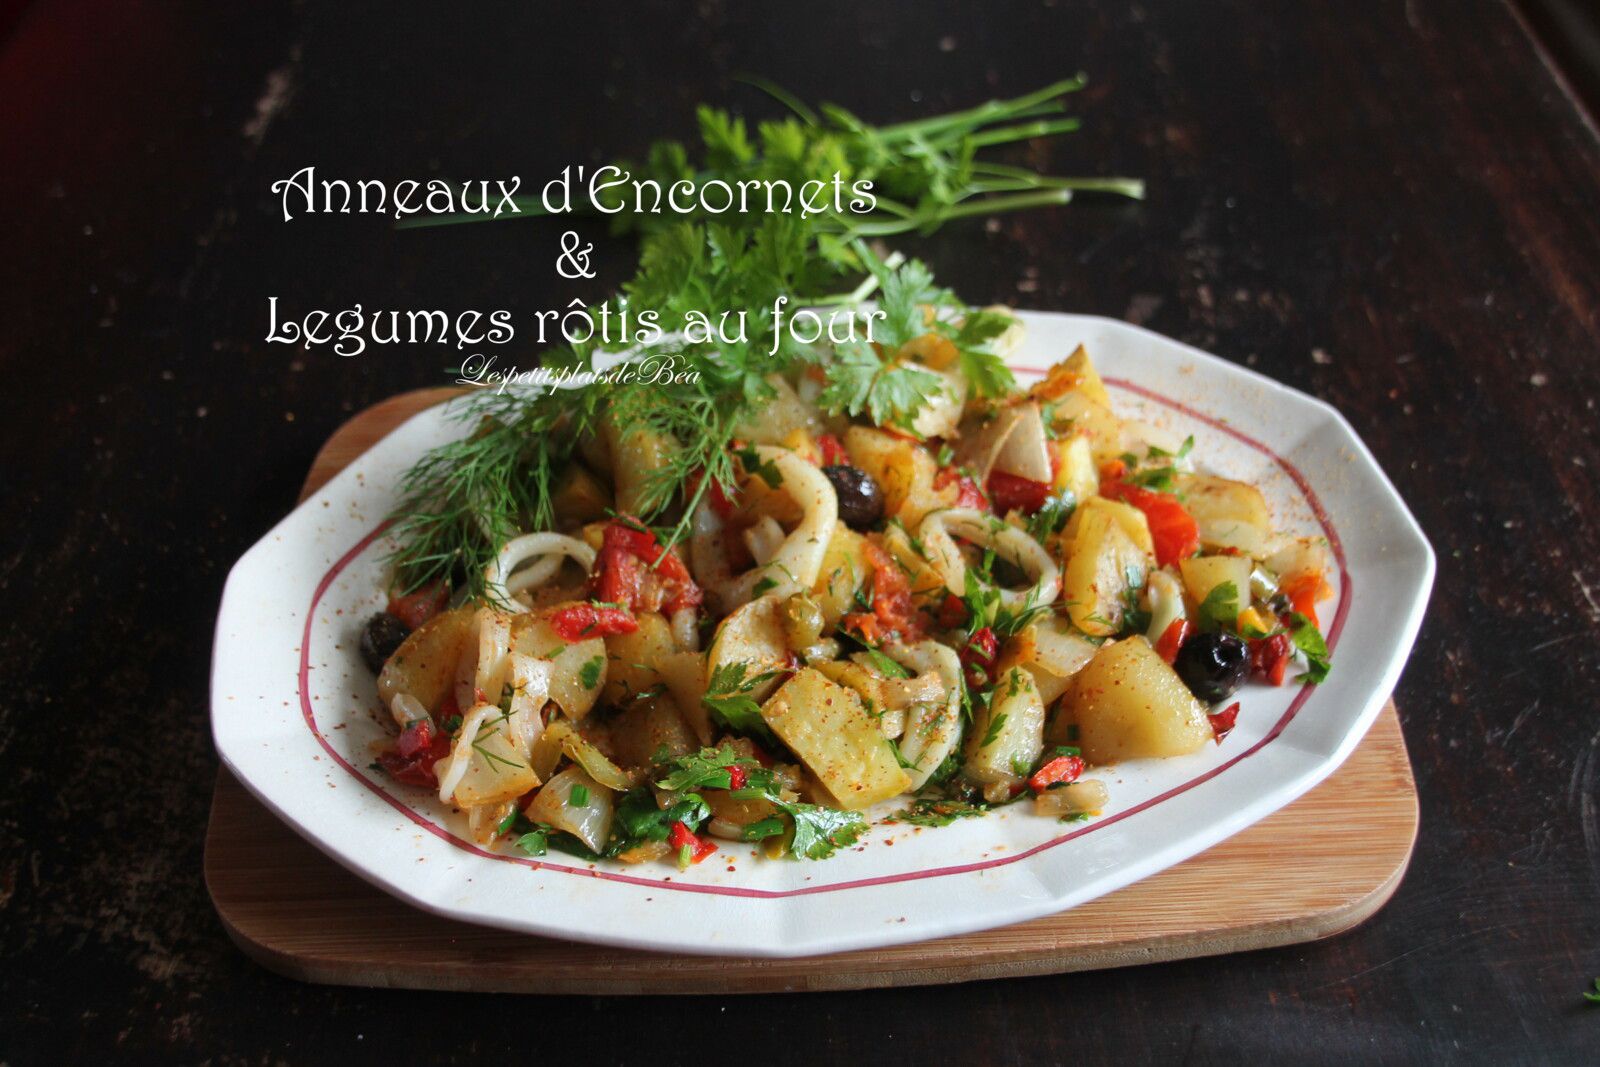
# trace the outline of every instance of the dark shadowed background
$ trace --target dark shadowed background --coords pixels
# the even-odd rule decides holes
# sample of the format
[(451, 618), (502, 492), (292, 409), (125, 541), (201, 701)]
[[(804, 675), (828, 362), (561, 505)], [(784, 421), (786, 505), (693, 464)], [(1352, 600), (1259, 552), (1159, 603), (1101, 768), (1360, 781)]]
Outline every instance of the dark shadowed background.
[[(0, 495), (0, 602), (9, 621), (0, 649), (0, 1061), (291, 1062), (582, 1056), (585, 1061), (694, 1062), (731, 1056), (776, 1062), (1157, 1060), (1594, 1062), (1600, 1015), (1580, 995), (1600, 970), (1600, 720), (1592, 688), (1600, 678), (1600, 441), (1600, 141), (1577, 99), (1594, 88), (1592, 26), (1580, 4), (1513, 6), (1490, 0), (1070, 3), (425, 4), (42, 1), (0, 4)], [(401, 233), (376, 216), (279, 220), (268, 184), (306, 165), (347, 177), (530, 176), (639, 151), (653, 137), (690, 135), (700, 100), (773, 115), (774, 104), (731, 79), (746, 70), (886, 122), (1023, 92), (1081, 68), (1094, 82), (1076, 101), (1085, 132), (1016, 151), (1015, 160), (1059, 172), (1143, 175), (1151, 197), (953, 225), (929, 240), (902, 242), (970, 300), (1122, 316), (1263, 371), (1343, 409), (1410, 502), (1441, 558), (1432, 609), (1397, 696), (1421, 791), (1423, 827), (1412, 870), (1393, 902), (1364, 928), (1324, 943), (1222, 959), (973, 986), (782, 998), (563, 1000), (309, 987), (273, 977), (234, 950), (211, 912), (199, 868), (214, 766), (205, 701), (213, 617), (229, 564), (291, 507), (316, 446), (354, 410), (401, 390), (441, 383), (453, 349), (384, 349), (348, 359), (264, 344), (267, 296), (303, 308), (511, 308), (516, 316), (596, 294), (631, 270), (627, 248), (601, 244), (602, 280), (578, 290), (551, 270), (559, 224), (531, 221)]]

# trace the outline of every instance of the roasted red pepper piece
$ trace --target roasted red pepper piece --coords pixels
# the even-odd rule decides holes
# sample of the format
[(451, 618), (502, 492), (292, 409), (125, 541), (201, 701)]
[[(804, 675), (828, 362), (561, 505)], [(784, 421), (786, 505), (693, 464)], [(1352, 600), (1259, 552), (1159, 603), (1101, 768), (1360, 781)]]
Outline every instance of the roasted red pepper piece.
[(393, 748), (379, 756), (379, 763), (396, 780), (406, 784), (436, 788), (438, 784), (433, 765), (448, 755), (450, 748), (450, 738), (444, 732), (436, 727), (431, 719), (419, 719), (409, 724), (396, 740)]
[(938, 623), (945, 628), (955, 628), (965, 623), (970, 615), (965, 602), (962, 598), (953, 593), (947, 593), (938, 613)]
[(596, 588), (597, 597), (604, 602), (633, 606), (640, 598), (644, 566), (637, 556), (620, 547), (602, 547), (597, 562), (598, 566)]
[(1103, 482), (1099, 489), (1102, 496), (1127, 503), (1139, 509), (1146, 517), (1151, 534), (1158, 565), (1166, 566), (1193, 555), (1199, 549), (1199, 534), (1197, 522), (1173, 495), (1153, 491), (1119, 481)]
[(1050, 485), (1044, 482), (1032, 481), (1006, 472), (996, 471), (989, 476), (987, 490), (996, 511), (1003, 513), (1015, 509), (1031, 514), (1039, 510), (1049, 497)]
[(934, 486), (936, 490), (943, 490), (953, 485), (957, 489), (954, 507), (989, 510), (989, 503), (975, 481), (955, 467), (946, 467), (941, 469), (935, 477)]
[(872, 570), (872, 608), (880, 629), (885, 632), (898, 632), (903, 639), (914, 640), (920, 636), (920, 626), (911, 595), (910, 585), (906, 575), (890, 554), (871, 541), (864, 542), (864, 553)]
[(589, 603), (567, 605), (558, 609), (550, 617), (551, 626), (564, 641), (573, 642), (599, 637), (636, 632), (639, 623), (629, 612), (620, 608)]
[(998, 652), (998, 639), (991, 628), (984, 627), (971, 635), (965, 647), (961, 650), (960, 658), (965, 668), (966, 679), (970, 688), (979, 689), (988, 686), (993, 680), (993, 674)]
[(1043, 793), (1054, 785), (1073, 783), (1080, 777), (1085, 768), (1085, 761), (1078, 755), (1064, 755), (1047, 762), (1029, 779), (1028, 786), (1036, 793)]
[(1208, 715), (1208, 719), (1213, 730), (1215, 741), (1219, 744), (1224, 737), (1234, 729), (1241, 703), (1235, 702), (1220, 712)]
[(688, 862), (695, 865), (717, 851), (717, 846), (693, 833), (683, 821), (677, 821), (672, 824), (669, 833), (668, 842), (671, 847), (681, 853), (686, 846), (689, 850)]
[(730, 780), (729, 789), (734, 790), (745, 788), (748, 780), (746, 772), (744, 768), (737, 765), (728, 767), (729, 776)]
[(1186, 619), (1180, 618), (1172, 621), (1159, 638), (1155, 649), (1168, 665), (1173, 664), (1183, 644), (1193, 632), (1193, 625)]
[(839, 438), (832, 434), (825, 433), (818, 436), (816, 440), (821, 454), (821, 465), (825, 467), (839, 465), (850, 465), (851, 461), (848, 454)]
[(401, 620), (409, 628), (414, 630), (443, 610), (448, 603), (451, 591), (447, 583), (439, 581), (422, 587), (410, 593), (390, 597), (387, 611)]
[(671, 613), (686, 607), (697, 607), (703, 600), (703, 592), (693, 580), (681, 558), (663, 548), (652, 533), (628, 518), (607, 524), (603, 535), (594, 585), (599, 599), (604, 602), (623, 605), (633, 611), (663, 611)]
[(1289, 600), (1293, 611), (1305, 616), (1313, 626), (1320, 627), (1316, 606), (1318, 601), (1331, 595), (1332, 591), (1321, 574), (1308, 573), (1295, 576), (1283, 584), (1279, 591)]
[(1274, 685), (1282, 685), (1285, 679), (1287, 667), (1292, 657), (1292, 644), (1286, 634), (1278, 633), (1269, 637), (1253, 640), (1249, 643), (1250, 659), (1252, 673)]

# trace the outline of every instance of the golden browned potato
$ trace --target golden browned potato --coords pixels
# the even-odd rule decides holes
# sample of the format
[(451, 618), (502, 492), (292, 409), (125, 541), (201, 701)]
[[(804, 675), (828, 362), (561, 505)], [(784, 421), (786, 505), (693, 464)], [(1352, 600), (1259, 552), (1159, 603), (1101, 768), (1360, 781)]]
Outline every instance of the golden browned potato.
[(660, 676), (677, 704), (678, 709), (697, 737), (701, 745), (710, 745), (713, 738), (713, 727), (708, 712), (702, 703), (706, 690), (707, 675), (705, 653), (685, 651), (674, 653), (664, 658), (658, 666)]
[(1070, 491), (1078, 502), (1083, 502), (1093, 498), (1099, 489), (1099, 477), (1089, 439), (1082, 435), (1075, 434), (1059, 438), (1052, 442), (1057, 458), (1057, 464), (1052, 486), (1053, 492)]
[(1248, 556), (1213, 556), (1193, 557), (1180, 561), (1179, 568), (1187, 595), (1197, 605), (1204, 602), (1214, 589), (1225, 584), (1233, 585), (1235, 612), (1242, 611), (1251, 604), (1250, 579), (1254, 565)]
[(557, 520), (565, 527), (598, 521), (606, 518), (613, 502), (609, 492), (594, 475), (579, 463), (572, 462), (558, 475), (551, 494), (551, 504)]
[(1234, 548), (1257, 559), (1266, 558), (1274, 546), (1270, 510), (1261, 492), (1253, 485), (1210, 475), (1188, 474), (1177, 478), (1177, 488), (1185, 507), (1196, 520), (1202, 545), (1207, 548)]
[(1013, 667), (997, 678), (989, 708), (978, 714), (968, 738), (963, 774), (972, 781), (986, 785), (1012, 783), (1027, 776), (1043, 749), (1044, 705), (1030, 673), (1020, 667)]
[(607, 659), (605, 679), (604, 698), (608, 704), (620, 705), (662, 682), (659, 665), (677, 650), (668, 621), (658, 612), (640, 612), (636, 615), (638, 629), (630, 633), (609, 635), (604, 638)]
[(844, 435), (843, 443), (854, 465), (865, 471), (877, 481), (884, 494), (884, 515), (888, 518), (898, 517), (907, 528), (916, 529), (926, 512), (949, 505), (933, 488), (937, 466), (932, 456), (920, 446), (884, 431), (853, 425)]
[(385, 664), (377, 680), (379, 695), (387, 708), (397, 694), (406, 693), (416, 699), (430, 714), (435, 713), (453, 687), (458, 664), (469, 641), (475, 641), (474, 608), (463, 607), (438, 614), (411, 633)]
[(625, 768), (645, 767), (652, 763), (657, 753), (664, 749), (668, 757), (676, 757), (698, 750), (699, 743), (672, 697), (663, 693), (632, 702), (612, 721), (609, 728), (611, 744), (618, 763)]
[(802, 668), (765, 703), (761, 714), (776, 735), (787, 745), (842, 809), (860, 810), (906, 791), (910, 782), (875, 720), (854, 691), (830, 680), (812, 668)]
[(1122, 530), (1143, 552), (1153, 557), (1154, 551), (1152, 534), (1149, 529), (1148, 520), (1144, 513), (1132, 505), (1095, 495), (1082, 501), (1069, 520), (1063, 532), (1064, 541), (1070, 542), (1075, 536), (1086, 516), (1100, 511), (1111, 517)]
[[(745, 604), (726, 618), (717, 629), (706, 656), (706, 686), (710, 686), (719, 671), (740, 663), (744, 668), (743, 678), (747, 681), (765, 673), (782, 670), (789, 665), (790, 650), (785, 633), (782, 614), (785, 598), (771, 593)], [(777, 679), (770, 679), (749, 692), (752, 699), (761, 700), (777, 686)]]
[(1109, 636), (1120, 630), (1130, 597), (1143, 587), (1149, 563), (1147, 555), (1129, 536), (1113, 514), (1106, 509), (1090, 509), (1083, 513), (1073, 537), (1067, 544), (1062, 576), (1064, 604), (1071, 620), (1078, 629), (1092, 636)]
[(666, 465), (679, 444), (670, 438), (637, 424), (624, 431), (618, 425), (617, 420), (608, 415), (603, 424), (615, 490), (616, 508), (624, 514), (637, 515), (646, 510), (645, 505), (651, 502), (652, 489), (660, 489), (652, 481), (652, 476)]
[(996, 675), (1002, 674), (1012, 666), (1020, 666), (1031, 674), (1043, 704), (1048, 708), (1068, 689), (1072, 677), (1094, 656), (1099, 647), (1075, 631), (1068, 621), (1050, 613), (1042, 617), (1006, 642), (996, 666)]
[(835, 527), (823, 559), (817, 580), (812, 588), (812, 597), (822, 611), (825, 627), (830, 630), (846, 614), (853, 610), (854, 599), (858, 590), (872, 572), (866, 561), (863, 537), (840, 522)]
[(1177, 756), (1194, 752), (1213, 738), (1205, 707), (1189, 691), (1175, 671), (1160, 657), (1142, 635), (1103, 646), (1076, 677), (1063, 702), (1062, 712), (1051, 724), (1052, 740), (1066, 741), (1072, 725), (1076, 725), (1076, 743), (1089, 763), (1100, 764), (1126, 759)]
[(1110, 397), (1084, 346), (1079, 345), (1068, 358), (1052, 366), (1043, 379), (1031, 388), (1031, 395), (1044, 401), (1058, 401), (1070, 393), (1079, 393), (1100, 406), (1110, 408)]
[(1067, 371), (1077, 377), (1076, 388), (1094, 401), (1107, 407), (1111, 405), (1110, 397), (1097, 370), (1093, 364), (1084, 346), (1080, 345), (1064, 363)]

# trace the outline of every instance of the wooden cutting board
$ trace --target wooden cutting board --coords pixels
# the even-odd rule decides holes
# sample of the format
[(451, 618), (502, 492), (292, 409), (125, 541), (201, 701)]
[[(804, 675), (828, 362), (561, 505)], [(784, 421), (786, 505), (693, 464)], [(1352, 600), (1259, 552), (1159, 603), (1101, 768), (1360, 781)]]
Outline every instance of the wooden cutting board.
[[(388, 987), (583, 994), (774, 992), (932, 984), (1104, 968), (1272, 947), (1329, 937), (1365, 921), (1392, 896), (1409, 862), (1418, 826), (1418, 797), (1392, 701), (1350, 759), (1327, 781), (1291, 805), (1208, 851), (1142, 882), (1061, 914), (1006, 928), (904, 946), (791, 960), (694, 957), (613, 949), (527, 936), (463, 924), (418, 911), (374, 888), (323, 855), (259, 805), (225, 769), (219, 772), (206, 839), (205, 872), (209, 892), (227, 932), (245, 953), (277, 973), (312, 982)], [(405, 393), (359, 413), (328, 440), (313, 464), (303, 492), (308, 495), (407, 417), (454, 394), (451, 389)]]

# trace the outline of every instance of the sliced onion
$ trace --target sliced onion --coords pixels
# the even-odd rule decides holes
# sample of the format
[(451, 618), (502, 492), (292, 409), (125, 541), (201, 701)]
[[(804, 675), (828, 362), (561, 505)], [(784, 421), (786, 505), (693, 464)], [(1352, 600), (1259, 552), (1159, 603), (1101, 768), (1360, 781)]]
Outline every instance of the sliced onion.
[(451, 803), (456, 788), (467, 772), (472, 754), (472, 742), (490, 715), (499, 713), (499, 709), (493, 705), (481, 704), (471, 708), (464, 717), (460, 731), (449, 755), (435, 769), (439, 784), (439, 797), (442, 802)]
[(637, 783), (636, 777), (623, 771), (613, 763), (596, 747), (586, 739), (566, 719), (558, 719), (548, 725), (545, 734), (558, 744), (566, 755), (579, 765), (595, 780), (611, 789), (626, 790), (633, 788)]
[(508, 657), (511, 639), (511, 616), (491, 608), (482, 608), (478, 613), (477, 621), (478, 629), (477, 656), (473, 683), (477, 694), (492, 703), (497, 703), (509, 672)]
[[(609, 837), (614, 813), (612, 790), (601, 784), (579, 767), (571, 767), (557, 775), (541, 789), (525, 810), (526, 817), (535, 822), (544, 823), (572, 834), (594, 852), (602, 851)], [(573, 805), (571, 794), (579, 786), (588, 792), (585, 804)]]
[(1104, 783), (1096, 779), (1088, 779), (1046, 790), (1035, 797), (1034, 810), (1036, 814), (1046, 816), (1058, 816), (1085, 813), (1097, 813), (1104, 810), (1109, 801), (1109, 792)]
[(1043, 605), (1054, 602), (1060, 591), (1060, 571), (1047, 550), (1021, 529), (974, 509), (949, 509), (928, 514), (919, 528), (919, 535), (927, 554), (949, 591), (959, 596), (964, 595), (967, 565), (952, 535), (957, 535), (983, 548), (992, 549), (1001, 557), (1016, 565), (1035, 582), (1030, 588), (1023, 590), (999, 589), (1002, 603), (1013, 609), (1028, 603)]
[(698, 610), (693, 607), (683, 607), (672, 614), (669, 619), (672, 635), (678, 651), (698, 652), (700, 639)]
[(426, 708), (414, 697), (410, 693), (400, 692), (395, 694), (391, 701), (391, 712), (397, 723), (403, 728), (420, 719), (429, 718), (429, 714)]
[(1153, 645), (1157, 644), (1173, 622), (1187, 617), (1182, 585), (1176, 578), (1166, 571), (1157, 570), (1151, 573), (1146, 587), (1151, 621), (1146, 633), (1147, 640)]
[(906, 722), (898, 747), (904, 761), (913, 765), (905, 769), (910, 781), (907, 791), (914, 792), (922, 787), (954, 749), (960, 737), (962, 726), (961, 697), (961, 666), (957, 653), (938, 641), (926, 640), (912, 645), (894, 644), (885, 646), (883, 651), (898, 663), (918, 673), (917, 678), (932, 677), (938, 679), (942, 687), (942, 699), (908, 706)]
[(490, 844), (497, 835), (499, 825), (514, 806), (510, 800), (497, 803), (481, 805), (469, 809), (467, 813), (469, 831), (473, 839), (480, 844)]

